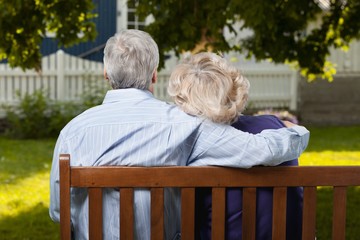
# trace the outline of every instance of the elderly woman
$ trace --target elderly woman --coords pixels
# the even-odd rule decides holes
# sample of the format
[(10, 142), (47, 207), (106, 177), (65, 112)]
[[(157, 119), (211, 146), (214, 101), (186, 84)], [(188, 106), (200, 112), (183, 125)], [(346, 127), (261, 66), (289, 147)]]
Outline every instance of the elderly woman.
[[(205, 52), (194, 55), (187, 59), (182, 63), (176, 66), (170, 77), (168, 92), (175, 102), (182, 110), (191, 115), (195, 115), (219, 123), (230, 124), (234, 127), (243, 131), (254, 133), (258, 133), (265, 129), (273, 129), (285, 127), (284, 123), (274, 116), (269, 115), (257, 116), (245, 116), (241, 114), (246, 105), (250, 85), (248, 80), (242, 75), (239, 70), (232, 66), (223, 58), (215, 54)], [(226, 195), (226, 239), (241, 239), (242, 235), (242, 188), (228, 188)], [(272, 231), (272, 188), (260, 188), (257, 193), (256, 239), (271, 239)], [(206, 188), (196, 191), (196, 239), (211, 239), (211, 191)], [(302, 198), (303, 193), (301, 188), (290, 188), (287, 193), (288, 194), (287, 215), (287, 240), (301, 239)], [(298, 165), (298, 159), (292, 160), (281, 165)]]
[(192, 56), (176, 67), (171, 75), (169, 83), (168, 92), (175, 102), (181, 109), (189, 114), (207, 118), (215, 122), (222, 123), (231, 123), (235, 121), (240, 113), (244, 110), (248, 97), (249, 83), (247, 79), (241, 75), (238, 69), (229, 65), (227, 61), (215, 54), (203, 52)]

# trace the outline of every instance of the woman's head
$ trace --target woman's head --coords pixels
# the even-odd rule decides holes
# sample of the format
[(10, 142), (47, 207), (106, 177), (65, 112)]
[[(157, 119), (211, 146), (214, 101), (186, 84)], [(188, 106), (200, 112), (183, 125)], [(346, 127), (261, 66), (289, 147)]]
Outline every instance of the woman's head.
[(239, 70), (232, 66), (223, 58), (213, 53), (204, 52), (194, 55), (187, 59), (182, 63), (176, 66), (170, 77), (168, 92), (175, 102), (181, 109), (189, 114), (207, 118), (215, 122), (222, 123), (230, 123), (236, 120), (239, 114), (244, 110), (248, 97), (248, 93), (250, 84), (246, 78), (242, 76)]
[(104, 66), (107, 77), (113, 89), (129, 88), (148, 89), (151, 84), (153, 75), (156, 74), (156, 70), (159, 63), (159, 57), (158, 46), (148, 33), (138, 30), (131, 29), (133, 30), (124, 30), (109, 39), (106, 44), (104, 51)]

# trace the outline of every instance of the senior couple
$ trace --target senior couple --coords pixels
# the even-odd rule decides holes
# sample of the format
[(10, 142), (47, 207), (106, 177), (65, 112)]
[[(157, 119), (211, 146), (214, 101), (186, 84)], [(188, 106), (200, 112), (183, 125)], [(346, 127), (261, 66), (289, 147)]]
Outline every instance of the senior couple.
[[(224, 59), (212, 53), (201, 53), (193, 56), (176, 66), (170, 78), (168, 91), (176, 105), (166, 103), (156, 99), (151, 93), (157, 78), (157, 69), (159, 61), (158, 46), (149, 34), (138, 30), (125, 30), (108, 39), (104, 52), (104, 74), (112, 89), (106, 93), (103, 103), (84, 112), (68, 123), (60, 133), (55, 147), (50, 179), (50, 216), (54, 221), (59, 222), (59, 154), (66, 153), (71, 154), (71, 166), (121, 165), (126, 166), (200, 166), (209, 165), (245, 168), (259, 165), (272, 166), (281, 164), (290, 165), (297, 165), (297, 158), (306, 148), (309, 138), (309, 131), (304, 127), (281, 121), (271, 116), (254, 117), (246, 116), (239, 116), (247, 101), (249, 85), (248, 80), (244, 77)], [(71, 189), (71, 220), (75, 239), (88, 239), (88, 202), (86, 189)], [(119, 239), (119, 192), (114, 189), (107, 189), (103, 196), (103, 219), (104, 239)], [(134, 194), (135, 227), (134, 234), (136, 239), (150, 239), (150, 192), (145, 189), (137, 189)], [(165, 240), (180, 239), (180, 199), (178, 190), (170, 188), (165, 191)], [(226, 239), (238, 239), (241, 235), (241, 189), (232, 188), (227, 190)], [(271, 239), (272, 195), (271, 189), (264, 188), (258, 192), (257, 239)], [(211, 193), (206, 189), (197, 191), (196, 228), (196, 239), (210, 239), (211, 203)], [(301, 222), (302, 193), (300, 187), (288, 191), (288, 209), (292, 208), (288, 216), (287, 228), (288, 239), (298, 239)]]

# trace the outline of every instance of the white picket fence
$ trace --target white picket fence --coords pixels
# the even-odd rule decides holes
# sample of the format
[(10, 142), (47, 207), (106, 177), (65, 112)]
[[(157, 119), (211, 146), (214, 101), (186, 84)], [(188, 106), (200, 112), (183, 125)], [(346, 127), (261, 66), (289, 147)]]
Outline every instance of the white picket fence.
[(8, 64), (0, 64), (0, 104), (16, 104), (18, 99), (17, 96), (17, 92), (23, 95), (26, 93), (31, 93), (38, 89), (43, 89), (47, 91), (50, 98), (57, 100), (77, 100), (83, 91), (87, 81), (93, 81), (105, 87), (106, 84), (103, 75), (103, 67), (101, 63), (85, 60), (68, 55), (61, 50), (56, 53), (48, 56), (42, 59), (42, 72), (38, 73), (31, 70), (23, 71), (19, 68), (11, 69)]
[[(106, 89), (109, 87), (103, 76), (103, 64), (74, 57), (59, 50), (58, 52), (42, 58), (42, 72), (38, 73), (34, 71), (27, 70), (25, 72), (18, 68), (12, 69), (6, 64), (0, 64), (0, 104), (18, 104), (17, 92), (22, 95), (33, 92), (37, 89), (43, 89), (47, 91), (49, 97), (55, 100), (64, 101), (74, 101), (78, 100), (90, 82), (102, 88)], [(289, 108), (296, 111), (297, 89), (298, 77), (296, 72), (284, 67), (274, 68), (252, 68), (244, 69), (243, 72), (251, 82), (250, 99), (250, 108)], [(169, 75), (169, 70), (159, 73), (158, 81), (154, 88), (154, 95), (158, 98), (167, 101), (171, 101), (167, 94), (167, 87)]]
[(298, 92), (298, 83), (300, 78), (298, 74), (295, 70), (292, 70), (286, 66), (280, 66), (282, 67), (262, 68), (248, 68), (243, 70), (243, 74), (249, 79), (250, 83), (249, 104), (249, 108), (263, 109), (270, 108), (281, 108), (293, 110), (297, 110)]

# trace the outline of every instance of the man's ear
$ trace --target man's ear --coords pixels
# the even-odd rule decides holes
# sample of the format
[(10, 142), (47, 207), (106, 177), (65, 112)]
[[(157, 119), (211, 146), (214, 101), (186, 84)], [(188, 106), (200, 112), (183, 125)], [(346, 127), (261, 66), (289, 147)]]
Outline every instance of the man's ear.
[(104, 77), (107, 81), (108, 79), (107, 73), (105, 68), (104, 67), (104, 71), (103, 75), (104, 73)]
[(152, 80), (152, 84), (155, 84), (157, 81), (157, 69), (155, 69), (153, 73)]
[(148, 90), (152, 93), (154, 93), (154, 85), (157, 81), (157, 69), (155, 69), (153, 73), (152, 77), (151, 81), (152, 79), (150, 86), (149, 84), (149, 88)]

